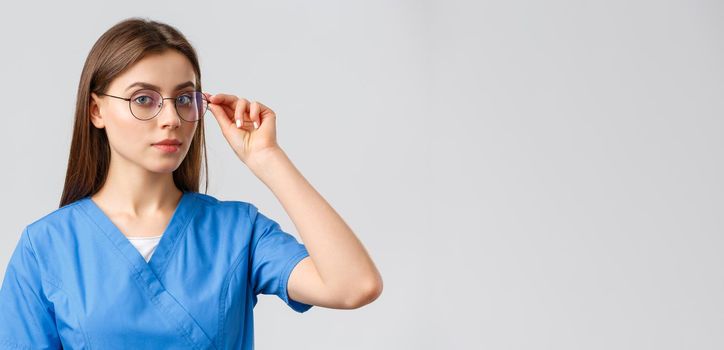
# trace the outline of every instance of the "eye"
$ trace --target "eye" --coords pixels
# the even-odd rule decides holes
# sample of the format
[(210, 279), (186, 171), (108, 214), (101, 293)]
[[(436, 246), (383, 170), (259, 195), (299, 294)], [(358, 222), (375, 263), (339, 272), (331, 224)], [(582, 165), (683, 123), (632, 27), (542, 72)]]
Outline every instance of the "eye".
[(191, 103), (192, 99), (190, 95), (188, 94), (183, 94), (185, 95), (178, 96), (177, 99), (177, 104), (181, 105), (185, 105)]
[(152, 97), (145, 95), (144, 95), (136, 97), (133, 101), (137, 104), (140, 105), (147, 105), (151, 103), (152, 103)]

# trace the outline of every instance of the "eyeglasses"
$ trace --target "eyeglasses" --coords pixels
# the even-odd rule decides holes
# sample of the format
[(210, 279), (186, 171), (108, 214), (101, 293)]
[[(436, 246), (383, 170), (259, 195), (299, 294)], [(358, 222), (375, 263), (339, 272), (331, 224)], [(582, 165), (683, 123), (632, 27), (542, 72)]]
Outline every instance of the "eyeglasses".
[(119, 97), (103, 93), (98, 94), (128, 101), (130, 110), (133, 116), (137, 119), (145, 121), (156, 117), (163, 107), (164, 100), (169, 99), (175, 100), (175, 108), (179, 116), (184, 120), (190, 122), (195, 122), (201, 119), (205, 114), (208, 109), (208, 101), (202, 92), (198, 91), (191, 91), (182, 93), (176, 97), (164, 98), (159, 92), (149, 89), (137, 90), (130, 98)]

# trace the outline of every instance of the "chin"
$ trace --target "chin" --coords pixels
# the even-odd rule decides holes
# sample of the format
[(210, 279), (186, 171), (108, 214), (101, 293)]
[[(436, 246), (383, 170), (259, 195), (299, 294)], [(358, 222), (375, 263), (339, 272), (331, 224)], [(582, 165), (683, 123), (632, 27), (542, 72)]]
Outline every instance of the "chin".
[(178, 168), (169, 168), (167, 169), (149, 169), (149, 171), (160, 174), (165, 174), (172, 173)]
[(180, 165), (175, 163), (175, 161), (172, 165), (171, 163), (165, 164), (167, 162), (157, 162), (157, 163), (146, 167), (147, 170), (151, 172), (158, 173), (171, 173), (176, 170), (177, 170)]

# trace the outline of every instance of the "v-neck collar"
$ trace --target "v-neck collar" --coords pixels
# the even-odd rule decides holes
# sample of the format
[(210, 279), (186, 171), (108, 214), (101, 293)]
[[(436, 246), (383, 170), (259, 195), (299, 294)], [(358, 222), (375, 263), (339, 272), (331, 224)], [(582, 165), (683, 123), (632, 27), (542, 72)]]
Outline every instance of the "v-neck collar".
[(140, 271), (146, 268), (150, 268), (159, 278), (164, 270), (179, 240), (185, 232), (185, 229), (193, 215), (195, 207), (195, 198), (192, 192), (183, 191), (182, 196), (168, 224), (163, 233), (154, 253), (148, 263), (139, 251), (91, 198), (91, 196), (86, 196), (79, 201), (80, 206), (100, 228), (103, 233), (120, 251), (123, 256), (127, 258), (136, 271)]
[(177, 330), (178, 334), (188, 341), (192, 349), (216, 349), (215, 343), (178, 299), (173, 296), (165, 287), (162, 282), (162, 274), (181, 239), (186, 232), (188, 225), (196, 212), (198, 201), (194, 192), (184, 192), (171, 218), (151, 259), (147, 263), (140, 253), (89, 196), (79, 199), (79, 207), (100, 230), (117, 249), (119, 254), (131, 265), (133, 279), (136, 280), (150, 302), (160, 313), (164, 320)]

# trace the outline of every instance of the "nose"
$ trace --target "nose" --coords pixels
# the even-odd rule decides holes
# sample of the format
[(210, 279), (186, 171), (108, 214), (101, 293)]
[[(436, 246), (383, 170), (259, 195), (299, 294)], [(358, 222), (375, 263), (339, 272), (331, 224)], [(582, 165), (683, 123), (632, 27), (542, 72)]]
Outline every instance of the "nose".
[(170, 99), (165, 99), (157, 117), (158, 121), (162, 128), (179, 128), (181, 121), (180, 117), (177, 112), (175, 106), (175, 99), (168, 98)]

